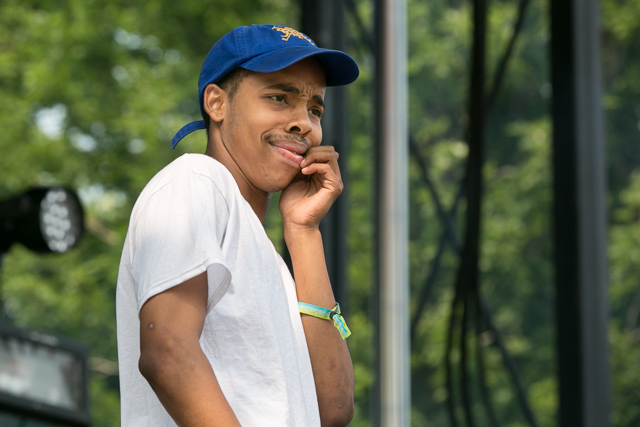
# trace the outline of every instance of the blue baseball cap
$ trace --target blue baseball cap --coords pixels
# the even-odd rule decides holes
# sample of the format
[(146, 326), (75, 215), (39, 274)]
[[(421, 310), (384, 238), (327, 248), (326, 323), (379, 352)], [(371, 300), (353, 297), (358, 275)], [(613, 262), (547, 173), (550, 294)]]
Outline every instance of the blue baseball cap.
[[(348, 55), (341, 51), (319, 48), (309, 37), (294, 29), (277, 25), (252, 25), (237, 27), (228, 33), (215, 43), (204, 60), (198, 83), (200, 108), (203, 119), (206, 114), (203, 108), (203, 94), (208, 85), (219, 81), (234, 69), (240, 67), (254, 72), (267, 73), (281, 70), (309, 57), (315, 56), (319, 59), (324, 69), (327, 86), (337, 86), (346, 85), (356, 80), (359, 74), (358, 64)], [(180, 129), (170, 142), (173, 149), (180, 140), (190, 133), (205, 128), (204, 120), (189, 123)]]

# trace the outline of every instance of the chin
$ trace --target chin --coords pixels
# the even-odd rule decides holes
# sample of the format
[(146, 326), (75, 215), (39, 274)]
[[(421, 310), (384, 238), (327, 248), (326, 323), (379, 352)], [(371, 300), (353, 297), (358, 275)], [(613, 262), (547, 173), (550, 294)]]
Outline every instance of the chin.
[(274, 189), (269, 192), (275, 192), (280, 191), (284, 189), (295, 179), (298, 174), (297, 173), (293, 174), (290, 174), (286, 176), (284, 176), (274, 181), (271, 186)]

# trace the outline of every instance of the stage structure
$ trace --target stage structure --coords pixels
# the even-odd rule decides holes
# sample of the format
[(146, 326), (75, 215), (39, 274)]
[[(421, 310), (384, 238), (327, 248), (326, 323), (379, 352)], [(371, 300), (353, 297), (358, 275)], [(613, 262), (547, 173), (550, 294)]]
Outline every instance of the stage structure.
[(551, 54), (553, 98), (553, 145), (555, 244), (557, 348), (559, 372), (559, 425), (570, 427), (605, 427), (611, 425), (611, 387), (607, 330), (608, 324), (606, 184), (604, 154), (599, 14), (600, 1), (595, 0), (570, 0), (560, 2), (551, 0)]
[(409, 302), (408, 229), (409, 225), (408, 174), (408, 141), (407, 6), (405, 0), (380, 0), (376, 6), (376, 64), (377, 174), (377, 250), (379, 315), (378, 342), (379, 365), (378, 375), (380, 426), (408, 427), (410, 423), (411, 392), (410, 383)]
[[(324, 249), (327, 267), (336, 299), (340, 302), (342, 312), (348, 317), (349, 307), (346, 285), (346, 266), (347, 262), (346, 235), (347, 200), (349, 188), (347, 174), (343, 172), (342, 177), (345, 187), (342, 194), (336, 201), (322, 221), (320, 225), (323, 237)], [(344, 51), (346, 43), (345, 14), (343, 1), (337, 0), (316, 1), (302, 0), (301, 5), (302, 19), (301, 30), (317, 43), (321, 47)], [(334, 146), (340, 157), (342, 167), (345, 167), (349, 152), (349, 143), (346, 112), (346, 88), (342, 86), (327, 88), (325, 100), (326, 108), (322, 118), (323, 130), (323, 144)]]
[(88, 382), (88, 349), (84, 344), (57, 335), (19, 328), (0, 322), (0, 426), (85, 427), (91, 424), (89, 411)]
[[(406, 1), (402, 0), (385, 0), (376, 3), (377, 13), (377, 50), (376, 54), (377, 92), (377, 151), (376, 155), (378, 199), (378, 238), (377, 271), (379, 305), (378, 344), (377, 395), (373, 405), (380, 412), (374, 415), (380, 425), (404, 427), (410, 424), (409, 320), (408, 249), (408, 212), (407, 79), (406, 67), (407, 53)], [(301, 0), (302, 30), (322, 47), (345, 50), (345, 2), (338, 0), (317, 1)], [(322, 223), (327, 264), (336, 296), (341, 303), (348, 300), (346, 288), (346, 194), (342, 194)], [(324, 142), (336, 147), (344, 164), (349, 151), (346, 118), (346, 88), (328, 88), (327, 97), (327, 114), (323, 116)]]
[[(568, 0), (564, 2), (550, 2), (551, 22), (551, 81), (553, 89), (554, 213), (555, 235), (556, 317), (559, 393), (559, 423), (563, 426), (610, 426), (611, 392), (607, 334), (608, 314), (606, 248), (606, 187), (604, 166), (600, 63), (599, 1)], [(303, 29), (324, 46), (343, 49), (344, 37), (343, 7), (347, 6), (359, 28), (362, 45), (369, 46), (376, 60), (377, 177), (377, 199), (378, 297), (376, 311), (381, 318), (376, 320), (378, 359), (377, 383), (372, 416), (376, 426), (409, 426), (410, 391), (408, 319), (407, 179), (409, 135), (406, 111), (407, 94), (406, 49), (406, 1), (377, 0), (375, 26), (370, 32), (359, 21), (353, 0), (317, 2), (302, 0)], [(324, 235), (332, 242), (327, 249), (330, 272), (338, 296), (346, 297), (344, 276), (346, 255), (342, 206), (325, 225)], [(471, 109), (486, 102), (489, 109), (498, 90), (530, 0), (519, 0), (519, 15), (511, 43), (500, 62), (495, 84), (488, 93), (483, 84), (470, 84)], [(486, 33), (487, 2), (474, 0), (474, 40), (478, 47), (478, 31)], [(328, 119), (342, 136), (346, 130), (344, 97), (333, 108), (340, 112)], [(538, 425), (524, 393), (518, 392), (518, 399), (529, 425)], [(480, 185), (463, 189), (468, 200), (476, 200), (477, 209), (481, 205), (482, 191)], [(503, 357), (515, 388), (523, 389), (506, 349)], [(477, 308), (485, 319), (491, 319), (476, 288)], [(344, 158), (345, 148), (339, 145), (348, 139), (328, 136)], [(486, 119), (481, 111), (469, 132), (484, 132), (478, 118)], [(479, 71), (483, 69), (486, 54), (482, 47), (476, 56)], [(477, 269), (477, 255), (474, 263), (461, 263), (461, 278), (464, 269)], [(475, 171), (482, 169), (482, 151), (476, 153)], [(478, 221), (467, 217), (467, 226), (475, 224), (479, 236)], [(452, 241), (461, 254), (465, 243)], [(469, 136), (471, 142), (481, 140), (482, 134)], [(466, 287), (468, 280), (459, 280), (459, 287)], [(466, 417), (466, 425), (473, 425), (473, 417)]]

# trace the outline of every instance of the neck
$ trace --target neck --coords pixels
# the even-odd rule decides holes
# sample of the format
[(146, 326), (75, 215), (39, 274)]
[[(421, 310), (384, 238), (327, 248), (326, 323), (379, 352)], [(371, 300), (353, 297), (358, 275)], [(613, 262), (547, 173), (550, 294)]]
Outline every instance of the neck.
[(243, 197), (250, 205), (261, 222), (264, 222), (271, 199), (272, 193), (263, 191), (251, 184), (225, 148), (223, 143), (218, 138), (217, 143), (210, 135), (205, 154), (213, 158), (218, 161), (227, 168), (236, 182)]

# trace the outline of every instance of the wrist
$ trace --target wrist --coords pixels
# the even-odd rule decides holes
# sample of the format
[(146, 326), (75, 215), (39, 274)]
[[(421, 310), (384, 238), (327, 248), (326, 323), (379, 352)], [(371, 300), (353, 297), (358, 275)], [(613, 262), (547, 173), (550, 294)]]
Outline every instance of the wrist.
[(319, 227), (315, 226), (303, 226), (295, 224), (283, 224), (283, 233), (285, 241), (288, 245), (298, 240), (302, 240), (307, 241), (307, 240), (319, 237), (321, 238)]

